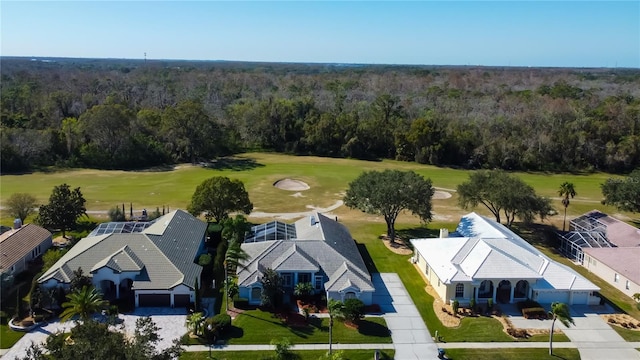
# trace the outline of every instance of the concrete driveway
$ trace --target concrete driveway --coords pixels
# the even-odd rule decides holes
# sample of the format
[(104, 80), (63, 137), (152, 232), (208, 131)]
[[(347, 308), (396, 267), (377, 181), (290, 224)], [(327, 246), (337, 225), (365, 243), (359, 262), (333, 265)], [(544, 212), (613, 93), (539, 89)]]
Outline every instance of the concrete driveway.
[(576, 326), (567, 328), (560, 324), (561, 329), (577, 347), (583, 360), (618, 359), (632, 360), (633, 359), (640, 359), (640, 352), (634, 349), (632, 344), (628, 343), (599, 316), (604, 311), (614, 312), (599, 306), (593, 307), (582, 305), (573, 305), (571, 308), (571, 314)]
[(437, 346), (434, 342), (416, 307), (399, 277), (396, 273), (373, 273), (371, 279), (376, 290), (373, 296), (373, 303), (379, 304), (391, 334), (395, 351), (395, 360), (437, 359)]
[[(185, 324), (186, 318), (186, 310), (183, 308), (176, 309), (166, 308), (138, 308), (133, 313), (127, 314), (120, 314), (119, 318), (124, 320), (125, 331), (129, 334), (133, 334), (137, 319), (146, 316), (151, 316), (159, 329), (160, 340), (157, 344), (157, 349), (164, 349), (169, 347), (173, 344), (173, 340), (181, 337), (187, 332)], [(2, 359), (16, 359), (26, 356), (26, 350), (30, 347), (32, 343), (40, 344), (44, 342), (49, 335), (59, 331), (64, 332), (68, 332), (74, 326), (74, 322), (61, 323), (56, 320), (44, 326), (34, 330), (24, 335), (16, 344), (2, 355)]]
[[(556, 320), (556, 326), (562, 330), (569, 338), (579, 351), (582, 360), (619, 359), (629, 360), (634, 359), (640, 359), (640, 352), (634, 349), (634, 344), (627, 342), (598, 315), (603, 314), (616, 313), (613, 309), (607, 305), (599, 306), (571, 305), (570, 309), (575, 325), (568, 328)], [(524, 328), (531, 328), (550, 329), (552, 320), (528, 320), (516, 313), (509, 313), (509, 318), (515, 327)], [(545, 305), (545, 310), (550, 310), (549, 305)]]

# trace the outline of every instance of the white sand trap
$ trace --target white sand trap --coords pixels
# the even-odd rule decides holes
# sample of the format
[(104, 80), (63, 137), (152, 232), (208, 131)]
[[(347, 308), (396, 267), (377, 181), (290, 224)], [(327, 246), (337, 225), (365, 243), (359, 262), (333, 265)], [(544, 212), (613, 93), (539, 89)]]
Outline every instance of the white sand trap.
[(451, 193), (444, 191), (439, 190), (435, 190), (433, 195), (432, 198), (433, 199), (447, 199), (452, 197)]
[(285, 178), (287, 179), (282, 179), (277, 181), (272, 185), (275, 187), (283, 190), (292, 191), (302, 191), (310, 189), (310, 187), (304, 182), (299, 180), (291, 179)]

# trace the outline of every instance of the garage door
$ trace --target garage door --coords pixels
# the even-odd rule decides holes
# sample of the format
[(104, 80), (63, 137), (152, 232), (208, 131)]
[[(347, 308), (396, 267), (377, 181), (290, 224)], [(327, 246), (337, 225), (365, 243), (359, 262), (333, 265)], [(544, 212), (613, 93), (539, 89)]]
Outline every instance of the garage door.
[(139, 294), (138, 298), (139, 306), (142, 307), (169, 307), (171, 303), (170, 294)]
[(177, 307), (185, 307), (189, 306), (190, 302), (190, 295), (188, 294), (177, 294), (175, 295), (174, 296), (174, 306)]

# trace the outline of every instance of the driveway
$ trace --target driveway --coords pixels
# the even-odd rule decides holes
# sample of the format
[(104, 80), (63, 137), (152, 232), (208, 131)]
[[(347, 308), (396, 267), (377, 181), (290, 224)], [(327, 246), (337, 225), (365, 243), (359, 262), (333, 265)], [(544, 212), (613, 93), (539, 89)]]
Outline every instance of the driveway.
[[(186, 318), (186, 310), (183, 308), (176, 309), (166, 308), (138, 308), (133, 313), (125, 314), (119, 314), (119, 318), (124, 320), (125, 330), (128, 334), (133, 334), (137, 319), (146, 316), (151, 316), (159, 329), (160, 340), (157, 344), (157, 349), (164, 349), (170, 347), (175, 339), (179, 338), (187, 332), (185, 324)], [(10, 349), (2, 355), (2, 359), (16, 359), (26, 356), (26, 350), (34, 343), (39, 344), (44, 342), (49, 335), (59, 331), (68, 332), (74, 326), (73, 322), (60, 323), (56, 320), (44, 326), (34, 330), (26, 334)]]
[(396, 273), (373, 273), (371, 279), (376, 290), (373, 296), (373, 303), (379, 304), (391, 334), (395, 351), (395, 360), (437, 359), (437, 347), (432, 338), (416, 307), (399, 277)]
[[(556, 320), (556, 326), (560, 328), (569, 338), (579, 351), (582, 360), (619, 359), (640, 359), (640, 352), (634, 349), (635, 344), (627, 342), (610, 327), (599, 315), (612, 313), (616, 312), (609, 305), (599, 306), (572, 305), (570, 308), (575, 325), (568, 328)], [(552, 320), (530, 320), (524, 319), (517, 311), (508, 314), (509, 318), (515, 327), (526, 328), (531, 328), (550, 329)], [(545, 305), (545, 309), (549, 310), (549, 305)]]
[(634, 349), (632, 344), (628, 343), (598, 315), (602, 313), (613, 313), (612, 309), (598, 306), (594, 307), (583, 305), (573, 305), (571, 308), (571, 314), (576, 326), (567, 328), (560, 324), (561, 329), (577, 347), (583, 360), (616, 359), (640, 359), (640, 352)]

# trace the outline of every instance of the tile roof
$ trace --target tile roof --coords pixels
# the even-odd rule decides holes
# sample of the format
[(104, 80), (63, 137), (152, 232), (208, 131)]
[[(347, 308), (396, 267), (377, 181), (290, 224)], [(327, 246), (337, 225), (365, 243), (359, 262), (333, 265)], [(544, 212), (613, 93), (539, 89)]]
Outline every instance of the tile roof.
[(373, 285), (363, 260), (354, 241), (345, 227), (341, 224), (316, 212), (313, 216), (303, 218), (295, 222), (296, 238), (288, 240), (270, 240), (261, 242), (243, 243), (242, 247), (251, 257), (244, 268), (238, 268), (239, 286), (249, 286), (259, 281), (263, 271), (269, 268), (280, 271), (294, 271), (323, 272), (329, 280), (325, 284), (325, 289), (330, 291), (339, 290), (349, 283), (363, 291), (373, 291)]
[[(41, 227), (34, 224), (28, 224), (16, 229), (10, 230), (0, 235), (0, 271), (7, 269), (23, 258), (39, 245), (52, 236), (51, 232)], [(40, 249), (43, 253), (47, 249)]]
[(127, 271), (140, 271), (133, 284), (133, 289), (170, 289), (181, 284), (193, 288), (196, 277), (198, 279), (203, 268), (195, 262), (202, 245), (207, 224), (181, 210), (177, 210), (162, 217), (154, 224), (141, 233), (106, 234), (82, 239), (74, 246), (53, 266), (37, 280), (42, 283), (52, 278), (66, 283), (73, 277), (73, 271), (80, 267), (87, 273), (95, 272), (104, 266), (118, 272)]
[(538, 285), (558, 289), (587, 290), (599, 290), (599, 288), (573, 270), (565, 266), (554, 262), (520, 237), (502, 225), (490, 219), (471, 213), (462, 218), (456, 232), (460, 237), (416, 239), (410, 240), (414, 247), (427, 261), (433, 270), (444, 283), (448, 283), (464, 281), (474, 281), (482, 279), (538, 279)]
[(610, 268), (624, 276), (635, 283), (640, 285), (640, 247), (629, 247), (625, 248), (584, 248), (583, 251)]

